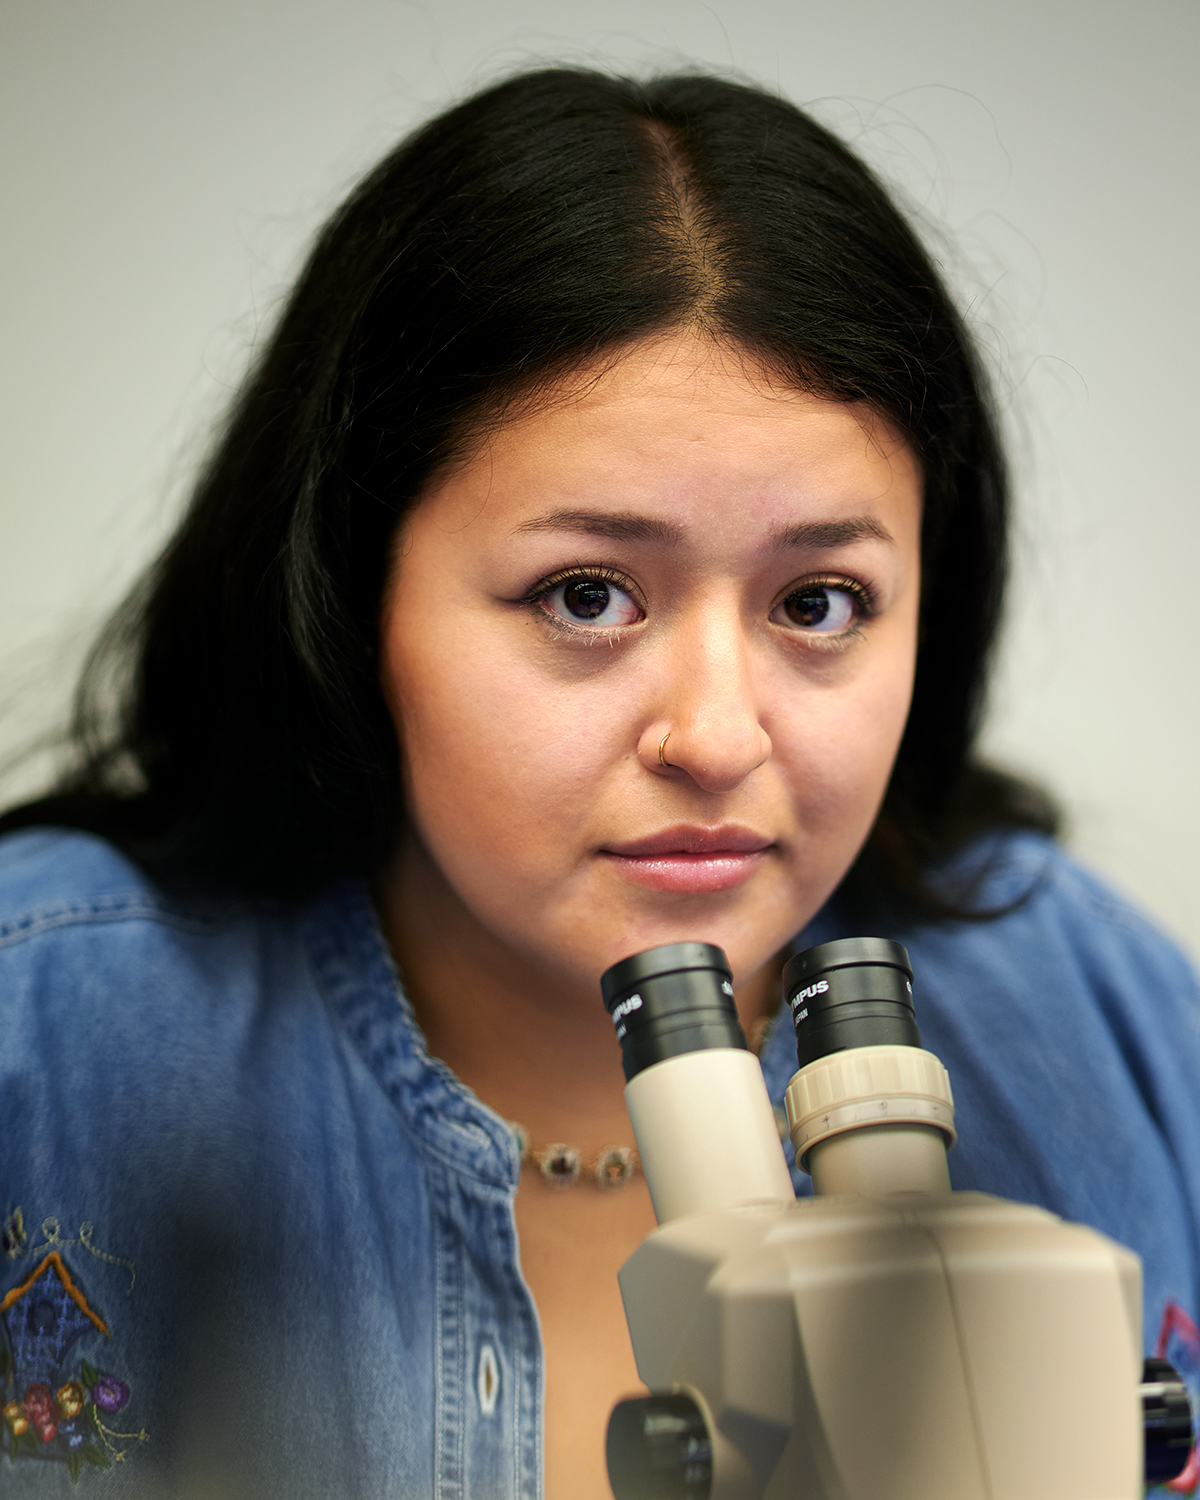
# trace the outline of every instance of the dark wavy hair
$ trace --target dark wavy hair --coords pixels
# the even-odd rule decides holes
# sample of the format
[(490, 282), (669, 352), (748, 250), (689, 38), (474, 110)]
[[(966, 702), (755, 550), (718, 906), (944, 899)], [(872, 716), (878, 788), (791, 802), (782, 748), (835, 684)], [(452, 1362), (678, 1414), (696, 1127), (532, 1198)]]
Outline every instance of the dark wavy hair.
[(958, 842), (996, 823), (1049, 827), (1052, 812), (1034, 793), (971, 760), (1006, 571), (1006, 475), (986, 382), (966, 331), (923, 248), (869, 170), (834, 136), (786, 101), (741, 84), (690, 74), (639, 81), (564, 67), (517, 75), (448, 110), (401, 144), (359, 185), (320, 234), (272, 338), (243, 386), (178, 531), (94, 647), (77, 694), (73, 725), (76, 761), (53, 792), (0, 818), (0, 831), (44, 822), (105, 834), (161, 879), (180, 877), (278, 895), (307, 892), (341, 872), (371, 873), (390, 852), (403, 816), (398, 744), (377, 680), (380, 601), (396, 524), (434, 474), (518, 400), (523, 405), (580, 365), (660, 331), (690, 326), (749, 353), (795, 388), (874, 408), (907, 437), (925, 471), (920, 642), (912, 708), (882, 811), (849, 885), (902, 896), (928, 909), (949, 909), (927, 874)]

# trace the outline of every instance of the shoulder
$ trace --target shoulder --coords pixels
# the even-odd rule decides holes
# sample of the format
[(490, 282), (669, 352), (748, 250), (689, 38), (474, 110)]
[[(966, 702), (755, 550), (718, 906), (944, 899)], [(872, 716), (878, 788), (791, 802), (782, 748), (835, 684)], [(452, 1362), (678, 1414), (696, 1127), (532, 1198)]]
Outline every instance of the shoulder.
[(1195, 1027), (1200, 998), (1195, 970), (1178, 946), (1129, 901), (1084, 867), (1055, 841), (1040, 834), (1007, 832), (982, 840), (964, 853), (946, 873), (972, 891), (973, 905), (985, 915), (979, 921), (920, 925), (905, 935), (937, 973), (969, 973), (975, 982), (1006, 992), (1016, 989), (1040, 992), (1043, 1015), (1073, 996), (1083, 998), (1110, 1016), (1149, 1007), (1161, 1018), (1169, 1014)]
[(296, 914), (285, 908), (228, 897), (176, 895), (158, 888), (145, 873), (102, 840), (73, 833), (40, 830), (0, 841), (0, 1121), (7, 1174), (27, 1213), (36, 1201), (41, 1217), (65, 1203), (76, 1222), (113, 1223), (127, 1205), (170, 1197), (174, 1181), (192, 1183), (237, 1157), (232, 1137), (259, 1138), (294, 1075), (323, 1047), (329, 1028), (324, 992), (315, 980)]
[[(979, 839), (935, 874), (935, 880), (953, 901), (977, 913), (976, 920), (867, 920), (872, 932), (902, 941), (911, 953), (922, 1015), (931, 1003), (939, 1012), (952, 1003), (956, 1013), (972, 1013), (985, 1030), (1021, 1015), (1035, 1028), (1058, 1028), (1071, 1010), (1092, 1025), (1104, 1015), (1150, 1013), (1194, 1034), (1200, 1017), (1200, 990), (1195, 969), (1177, 945), (1127, 899), (1086, 868), (1054, 840), (1042, 834), (1008, 830)], [(850, 922), (835, 900), (798, 936), (797, 948), (864, 932), (862, 921)]]
[(263, 942), (261, 914), (246, 903), (220, 896), (180, 896), (161, 890), (144, 871), (103, 839), (79, 832), (49, 828), (29, 830), (0, 839), (0, 1018), (21, 1034), (35, 1023), (42, 1036), (50, 1026), (74, 1033), (84, 1015), (96, 1026), (107, 1013), (119, 1010), (130, 1024), (141, 1008), (161, 1007), (165, 994), (178, 999), (191, 990), (218, 991), (244, 965), (245, 949)]
[(73, 830), (37, 827), (0, 838), (0, 947), (10, 947), (51, 929), (105, 921), (148, 920), (209, 926), (229, 910), (230, 902), (189, 903), (171, 899), (157, 887), (139, 867), (102, 838)]
[(1145, 942), (1182, 958), (1177, 949), (1132, 902), (1072, 856), (1058, 841), (1044, 834), (1027, 831), (1006, 831), (978, 841), (961, 858), (962, 864), (981, 871), (981, 907), (1012, 908), (1012, 915), (1019, 917), (1026, 908), (1040, 915), (1053, 913), (1060, 918), (1115, 928), (1137, 942)]
[(264, 978), (305, 966), (286, 910), (219, 894), (180, 895), (160, 889), (142, 869), (101, 838), (68, 830), (34, 829), (0, 839), (0, 1021), (19, 1055), (25, 1042), (61, 1059), (78, 1050), (86, 1038), (122, 1037), (135, 1058), (134, 1038), (176, 1029), (181, 1033), (213, 1007), (253, 1006), (261, 999)]

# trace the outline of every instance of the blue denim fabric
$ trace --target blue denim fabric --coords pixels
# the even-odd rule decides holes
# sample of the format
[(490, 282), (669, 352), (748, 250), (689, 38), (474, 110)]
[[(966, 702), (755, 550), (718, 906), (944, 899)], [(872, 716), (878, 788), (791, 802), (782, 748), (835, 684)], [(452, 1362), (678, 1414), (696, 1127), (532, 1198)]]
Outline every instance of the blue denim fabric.
[[(520, 1272), (512, 1202), (520, 1169), (511, 1132), (425, 1050), (362, 884), (345, 882), (302, 909), (267, 903), (170, 900), (103, 842), (46, 830), (0, 843), (0, 1305), (0, 1344), (8, 1355), (6, 1402), (36, 1379), (53, 1391), (78, 1379), (93, 1398), (48, 1441), (26, 1440), (15, 1464), (0, 1457), (0, 1494), (66, 1495), (71, 1458), (96, 1495), (499, 1500), (541, 1496), (542, 1357), (537, 1314)], [(1137, 1250), (1145, 1264), (1148, 1349), (1173, 1302), (1170, 1354), (1200, 1371), (1187, 1317), (1200, 1312), (1200, 1042), (1195, 978), (1171, 945), (1046, 841), (1025, 834), (994, 843), (985, 899), (997, 904), (1033, 886), (1029, 901), (997, 921), (894, 932), (913, 953), (922, 1039), (951, 1069), (961, 1140), (951, 1158), (954, 1183), (1037, 1203), (1100, 1228)], [(772, 1030), (762, 1064), (776, 1100), (796, 1065), (787, 1022)], [(826, 912), (801, 937), (805, 944), (841, 934)]]

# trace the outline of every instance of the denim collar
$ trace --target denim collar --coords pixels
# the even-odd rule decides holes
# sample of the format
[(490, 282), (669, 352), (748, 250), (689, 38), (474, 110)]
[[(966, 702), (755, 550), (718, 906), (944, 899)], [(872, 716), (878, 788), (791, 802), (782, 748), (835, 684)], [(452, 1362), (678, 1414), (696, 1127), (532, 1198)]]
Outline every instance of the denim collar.
[(302, 934), (316, 980), (328, 1004), (365, 1065), (391, 1103), (417, 1148), (450, 1168), (495, 1188), (515, 1190), (521, 1168), (514, 1133), (441, 1060), (431, 1057), (380, 926), (365, 881), (350, 879), (337, 883), (305, 908), (301, 915)]

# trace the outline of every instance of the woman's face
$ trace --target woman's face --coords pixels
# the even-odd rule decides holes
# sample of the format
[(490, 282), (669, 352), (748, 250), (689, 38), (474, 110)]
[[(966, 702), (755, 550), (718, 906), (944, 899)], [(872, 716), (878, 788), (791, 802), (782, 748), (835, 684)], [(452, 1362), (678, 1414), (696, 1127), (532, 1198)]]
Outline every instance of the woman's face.
[(403, 748), (412, 834), (403, 853), (453, 941), (593, 995), (599, 974), (618, 959), (656, 944), (696, 938), (725, 948), (739, 983), (750, 977), (817, 911), (845, 873), (873, 823), (907, 716), (916, 650), (922, 477), (905, 443), (868, 412), (772, 385), (749, 360), (682, 333), (639, 345), (611, 369), (563, 390), (553, 404), (504, 426), (471, 460), (433, 485), (408, 518), (383, 612), (383, 683)]

